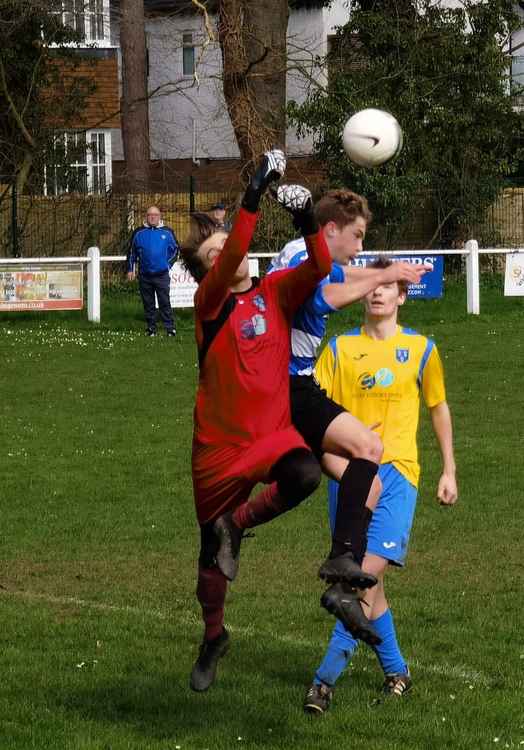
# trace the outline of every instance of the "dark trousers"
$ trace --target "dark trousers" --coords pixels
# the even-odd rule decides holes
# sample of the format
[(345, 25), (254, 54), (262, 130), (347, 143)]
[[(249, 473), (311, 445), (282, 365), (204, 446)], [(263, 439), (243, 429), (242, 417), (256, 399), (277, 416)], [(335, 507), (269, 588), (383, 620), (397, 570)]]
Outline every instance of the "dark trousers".
[(167, 330), (173, 330), (175, 326), (169, 295), (170, 281), (169, 272), (167, 271), (157, 274), (139, 275), (139, 288), (143, 303), (146, 321), (149, 329), (156, 330), (157, 312), (155, 305), (155, 291), (158, 300), (160, 316), (164, 325)]

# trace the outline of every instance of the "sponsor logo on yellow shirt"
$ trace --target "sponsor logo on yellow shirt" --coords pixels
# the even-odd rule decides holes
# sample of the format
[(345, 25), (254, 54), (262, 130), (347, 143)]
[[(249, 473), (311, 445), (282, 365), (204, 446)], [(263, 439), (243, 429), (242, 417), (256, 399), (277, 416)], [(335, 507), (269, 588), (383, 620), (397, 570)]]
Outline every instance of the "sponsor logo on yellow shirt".
[(389, 387), (392, 385), (395, 379), (393, 372), (387, 367), (381, 368), (373, 375), (368, 372), (363, 373), (358, 377), (358, 382), (361, 388), (365, 390), (371, 390), (376, 386)]

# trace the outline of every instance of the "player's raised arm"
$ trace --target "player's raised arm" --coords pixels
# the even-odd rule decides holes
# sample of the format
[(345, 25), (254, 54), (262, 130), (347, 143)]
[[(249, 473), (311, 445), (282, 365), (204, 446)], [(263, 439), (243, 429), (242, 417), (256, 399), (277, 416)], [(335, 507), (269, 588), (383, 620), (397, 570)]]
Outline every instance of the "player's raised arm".
[(220, 231), (216, 232), (216, 243), (210, 242), (206, 250), (213, 263), (202, 279), (195, 297), (195, 305), (201, 319), (212, 318), (221, 306), (227, 296), (234, 281), (237, 270), (247, 254), (256, 224), (260, 200), (269, 184), (281, 178), (285, 170), (286, 162), (283, 151), (275, 149), (265, 153), (245, 192), (240, 209), (229, 235)]
[(281, 273), (275, 275), (275, 282), (278, 286), (282, 306), (292, 312), (296, 311), (300, 306), (314, 290), (317, 284), (330, 272), (332, 265), (331, 256), (322, 232), (319, 228), (314, 214), (312, 198), (310, 191), (299, 185), (284, 185), (278, 187), (275, 193), (276, 200), (292, 215), (295, 228), (300, 230), (305, 240), (308, 257), (304, 262), (297, 266)]
[(428, 266), (416, 265), (401, 261), (394, 263), (386, 268), (359, 268), (348, 266), (344, 268), (345, 280), (339, 283), (326, 284), (322, 289), (322, 295), (326, 304), (335, 309), (341, 309), (359, 300), (381, 285), (399, 282), (418, 284), (425, 273), (432, 269)]

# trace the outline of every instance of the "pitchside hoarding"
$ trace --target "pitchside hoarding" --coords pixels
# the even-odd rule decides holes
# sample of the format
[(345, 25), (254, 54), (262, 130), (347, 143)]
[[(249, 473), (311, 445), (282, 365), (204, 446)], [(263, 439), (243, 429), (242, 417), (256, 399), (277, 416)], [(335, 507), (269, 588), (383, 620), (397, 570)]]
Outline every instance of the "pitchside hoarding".
[[(421, 279), (421, 283), (408, 285), (408, 298), (440, 298), (443, 294), (443, 276), (444, 260), (442, 255), (421, 254), (399, 255), (389, 254), (386, 256), (394, 262), (404, 261), (419, 265), (427, 265), (432, 267), (432, 270), (427, 272)], [(352, 261), (352, 265), (359, 267), (366, 267), (375, 261), (380, 256), (377, 254), (364, 253)]]
[[(172, 266), (170, 272), (171, 281), (170, 290), (170, 299), (172, 308), (182, 308), (193, 307), (193, 300), (197, 285), (190, 274), (184, 267), (182, 263), (177, 261)], [(249, 262), (250, 276), (259, 276), (259, 260), (251, 258)]]
[(182, 263), (177, 261), (172, 266), (170, 270), (170, 299), (172, 308), (182, 308), (193, 307), (193, 300), (197, 285), (189, 272), (184, 267)]
[[(408, 286), (408, 298), (438, 298), (443, 296), (443, 256), (426, 254), (394, 255), (387, 255), (393, 261), (406, 261), (414, 264), (431, 266), (432, 270), (428, 272), (423, 276), (420, 284)], [(176, 308), (182, 308), (193, 307), (193, 300), (197, 285), (182, 263), (177, 261), (173, 265), (170, 271), (171, 281), (170, 291), (171, 307)], [(359, 256), (351, 263), (356, 266), (365, 267), (378, 258), (378, 254), (372, 254), (366, 253)], [(251, 276), (259, 276), (259, 261), (255, 258), (249, 259)]]
[(79, 264), (63, 264), (50, 266), (33, 264), (22, 265), (0, 266), (0, 311), (47, 310), (60, 310), (82, 309), (83, 305), (83, 267)]
[(504, 291), (505, 296), (524, 296), (524, 253), (518, 253), (510, 254), (506, 256), (505, 280)]

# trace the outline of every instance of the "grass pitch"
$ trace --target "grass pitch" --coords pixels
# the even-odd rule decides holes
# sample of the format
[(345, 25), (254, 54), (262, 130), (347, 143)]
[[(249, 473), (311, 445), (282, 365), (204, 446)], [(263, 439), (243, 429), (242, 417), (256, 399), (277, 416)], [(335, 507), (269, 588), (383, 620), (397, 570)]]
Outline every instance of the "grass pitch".
[[(0, 467), (1, 526), (0, 621), (0, 750), (228, 750), (232, 748), (393, 750), (524, 747), (522, 596), (524, 514), (521, 485), (523, 446), (524, 299), (504, 299), (498, 287), (482, 289), (480, 317), (466, 316), (464, 289), (450, 284), (443, 301), (407, 303), (401, 321), (436, 338), (446, 366), (448, 397), (454, 416), (460, 499), (455, 509), (440, 508), (434, 500), (440, 461), (427, 416), (422, 419), (419, 439), (422, 469), (419, 503), (406, 570), (391, 572), (386, 583), (402, 647), (413, 671), (414, 691), (399, 702), (375, 703), (383, 679), (372, 651), (363, 646), (336, 691), (332, 711), (318, 721), (302, 715), (301, 702), (327, 642), (333, 621), (319, 606), (321, 587), (315, 572), (329, 544), (324, 486), (299, 509), (263, 528), (243, 548), (240, 578), (229, 591), (226, 616), (233, 643), (210, 693), (197, 696), (188, 689), (188, 675), (202, 635), (198, 607), (194, 594), (198, 535), (193, 509), (189, 468), (193, 399), (197, 375), (191, 313), (179, 314), (179, 338), (145, 339), (138, 297), (105, 298), (101, 326), (88, 324), (82, 314), (5, 315), (0, 318)], [(331, 332), (341, 332), (357, 323), (359, 309), (332, 317)]]

